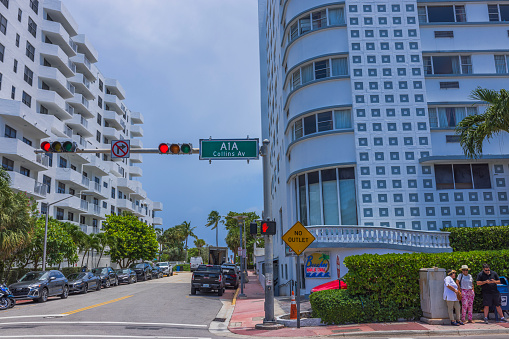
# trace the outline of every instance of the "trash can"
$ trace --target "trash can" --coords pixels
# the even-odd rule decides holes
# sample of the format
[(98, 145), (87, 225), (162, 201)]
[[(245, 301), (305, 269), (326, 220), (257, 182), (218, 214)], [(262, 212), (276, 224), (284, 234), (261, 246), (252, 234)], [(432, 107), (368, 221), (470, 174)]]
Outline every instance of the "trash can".
[(508, 312), (509, 310), (509, 288), (508, 279), (505, 277), (500, 277), (501, 284), (497, 284), (497, 288), (501, 295), (501, 306), (502, 310)]

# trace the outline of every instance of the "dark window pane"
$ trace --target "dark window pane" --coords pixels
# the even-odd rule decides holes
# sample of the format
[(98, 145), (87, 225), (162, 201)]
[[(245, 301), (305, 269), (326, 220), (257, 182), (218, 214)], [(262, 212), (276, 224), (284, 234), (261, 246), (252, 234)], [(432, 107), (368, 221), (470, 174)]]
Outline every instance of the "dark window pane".
[(307, 135), (314, 133), (316, 133), (316, 116), (314, 115), (310, 115), (312, 116), (305, 117), (304, 120), (304, 134)]
[(509, 21), (509, 5), (499, 5), (500, 9), (500, 15), (501, 21)]
[(308, 183), (309, 185), (318, 183), (319, 181), (319, 176), (318, 172), (312, 172), (308, 174)]
[(324, 113), (320, 113), (317, 115), (318, 119), (318, 131), (324, 131), (331, 130), (333, 129), (332, 112), (322, 112)]
[[(458, 57), (444, 56), (433, 56), (433, 64), (434, 74), (458, 74), (459, 72), (459, 66)], [(455, 60), (452, 59), (454, 58)]]
[(428, 16), (429, 22), (455, 22), (453, 7), (454, 6), (428, 6)]
[(472, 167), (472, 171), (474, 183), (474, 188), (477, 189), (487, 189), (491, 188), (490, 175), (489, 168), (488, 164), (473, 164)]
[(472, 189), (472, 181), (471, 174), (470, 165), (459, 164), (455, 164), (453, 167), (454, 172), (455, 188), (458, 189)]
[(330, 169), (326, 170), (322, 170), (321, 172), (322, 176), (322, 181), (335, 181), (336, 179), (336, 169)]
[(435, 176), (437, 189), (453, 189), (454, 187), (452, 171), (452, 165), (435, 165)]
[(355, 175), (353, 166), (348, 168), (339, 168), (339, 180), (355, 179)]
[(303, 225), (307, 225), (307, 209), (306, 192), (305, 179), (305, 175), (300, 175), (298, 179), (299, 183), (298, 182), (299, 187), (298, 191), (299, 197), (299, 202), (300, 220)]

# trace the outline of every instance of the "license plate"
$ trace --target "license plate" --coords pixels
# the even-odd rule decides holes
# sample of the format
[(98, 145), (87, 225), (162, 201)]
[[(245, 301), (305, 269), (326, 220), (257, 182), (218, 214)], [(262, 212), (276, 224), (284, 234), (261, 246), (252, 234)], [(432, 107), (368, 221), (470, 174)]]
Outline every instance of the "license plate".
[(230, 285), (230, 283), (225, 283), (225, 285)]
[(209, 287), (209, 284), (203, 284), (203, 287)]

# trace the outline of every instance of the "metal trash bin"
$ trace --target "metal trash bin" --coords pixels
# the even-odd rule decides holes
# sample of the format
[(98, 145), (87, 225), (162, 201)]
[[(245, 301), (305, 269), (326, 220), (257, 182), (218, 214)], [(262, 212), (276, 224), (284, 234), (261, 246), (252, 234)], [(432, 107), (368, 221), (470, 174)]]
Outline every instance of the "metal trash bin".
[(509, 286), (508, 279), (505, 277), (500, 277), (501, 284), (497, 284), (497, 288), (501, 295), (501, 306), (502, 310), (508, 312), (509, 310)]

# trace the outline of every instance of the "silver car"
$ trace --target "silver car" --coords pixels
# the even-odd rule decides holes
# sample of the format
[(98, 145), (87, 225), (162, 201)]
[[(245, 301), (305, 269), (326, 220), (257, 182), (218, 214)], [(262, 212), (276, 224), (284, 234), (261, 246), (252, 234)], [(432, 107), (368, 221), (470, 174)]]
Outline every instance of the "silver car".
[(174, 275), (173, 274), (173, 266), (168, 262), (160, 262), (155, 265), (161, 268), (163, 275), (170, 276)]

